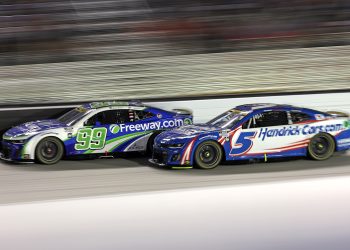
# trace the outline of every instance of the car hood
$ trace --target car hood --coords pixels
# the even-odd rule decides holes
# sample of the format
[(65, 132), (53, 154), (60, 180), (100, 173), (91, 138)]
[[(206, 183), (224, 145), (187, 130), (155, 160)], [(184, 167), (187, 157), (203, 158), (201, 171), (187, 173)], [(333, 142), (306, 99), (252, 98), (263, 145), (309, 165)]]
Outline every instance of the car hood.
[(218, 132), (222, 129), (218, 127), (209, 126), (206, 124), (198, 124), (196, 125), (191, 125), (183, 126), (179, 128), (163, 132), (159, 135), (156, 137), (157, 142), (161, 143), (165, 143), (169, 141), (177, 140), (182, 140), (186, 141), (186, 140), (198, 135), (209, 134), (214, 132)]
[(11, 137), (24, 136), (28, 135), (33, 134), (47, 130), (66, 127), (67, 125), (58, 121), (59, 120), (40, 120), (38, 121), (28, 122), (17, 126), (10, 129), (4, 134), (4, 137)]

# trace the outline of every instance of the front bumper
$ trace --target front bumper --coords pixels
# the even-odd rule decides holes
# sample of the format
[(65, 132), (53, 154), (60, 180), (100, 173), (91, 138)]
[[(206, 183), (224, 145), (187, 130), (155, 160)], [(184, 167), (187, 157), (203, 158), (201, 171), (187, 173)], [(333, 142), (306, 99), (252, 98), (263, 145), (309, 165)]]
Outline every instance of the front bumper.
[(167, 164), (163, 163), (157, 161), (159, 160), (153, 158), (149, 159), (149, 162), (152, 164), (157, 165), (162, 167), (167, 166), (165, 165)]
[(12, 143), (9, 141), (2, 141), (2, 152), (0, 152), (0, 159), (2, 160), (16, 162), (20, 162), (25, 161), (29, 162), (34, 161), (26, 158), (28, 157), (23, 157), (22, 153), (24, 146), (24, 144), (18, 144)]
[(181, 169), (186, 168), (192, 168), (192, 166), (188, 165), (181, 165), (182, 148), (176, 149), (162, 147), (158, 146), (154, 146), (153, 151), (152, 158), (148, 161), (151, 163), (159, 166), (162, 167), (168, 166), (175, 169), (177, 168)]
[(14, 160), (11, 159), (9, 158), (5, 158), (7, 157), (2, 153), (0, 151), (0, 159), (6, 161), (10, 162)]
[(169, 155), (168, 150), (164, 148), (154, 146), (153, 149), (152, 158), (148, 161), (151, 162), (153, 164), (164, 167), (165, 166), (169, 165), (169, 160), (168, 162)]

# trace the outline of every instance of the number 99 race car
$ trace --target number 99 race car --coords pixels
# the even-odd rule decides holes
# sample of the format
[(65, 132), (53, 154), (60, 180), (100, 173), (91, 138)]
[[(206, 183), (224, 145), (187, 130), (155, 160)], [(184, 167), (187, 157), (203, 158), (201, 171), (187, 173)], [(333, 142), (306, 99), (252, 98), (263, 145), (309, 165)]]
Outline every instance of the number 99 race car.
[(109, 156), (116, 152), (145, 151), (152, 148), (154, 138), (160, 131), (192, 123), (192, 116), (191, 112), (184, 110), (179, 110), (167, 111), (152, 107), (148, 107), (138, 102), (96, 102), (80, 106), (68, 112), (57, 119), (53, 120), (44, 120), (26, 123), (8, 130), (3, 136), (2, 146), (3, 150), (2, 155), (2, 159), (13, 161), (37, 161), (43, 164), (52, 164), (57, 163), (63, 156), (86, 155), (96, 155)]
[(194, 165), (203, 169), (211, 169), (217, 167), (222, 160), (234, 160), (261, 159), (266, 161), (270, 158), (282, 157), (307, 156), (315, 160), (325, 160), (332, 156), (333, 152), (346, 150), (350, 148), (350, 124), (348, 115), (338, 112), (331, 112), (327, 113), (305, 108), (301, 108), (287, 105), (265, 104), (251, 104), (238, 106), (216, 117), (205, 124), (191, 125), (168, 131), (162, 133), (155, 138), (153, 156), (151, 162), (162, 166), (167, 165), (177, 168), (190, 168)]

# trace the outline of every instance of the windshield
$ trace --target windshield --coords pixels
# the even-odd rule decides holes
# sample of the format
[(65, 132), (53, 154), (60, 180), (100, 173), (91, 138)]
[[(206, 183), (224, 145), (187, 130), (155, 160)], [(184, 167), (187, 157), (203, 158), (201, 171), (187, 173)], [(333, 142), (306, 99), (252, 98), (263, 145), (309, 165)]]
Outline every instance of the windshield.
[(215, 126), (223, 128), (230, 128), (248, 114), (239, 110), (232, 109), (222, 114), (207, 122), (208, 125)]
[(82, 107), (78, 107), (66, 113), (57, 119), (59, 121), (68, 125), (71, 125), (77, 121), (78, 121), (87, 114), (92, 110), (90, 110), (85, 108), (81, 106)]

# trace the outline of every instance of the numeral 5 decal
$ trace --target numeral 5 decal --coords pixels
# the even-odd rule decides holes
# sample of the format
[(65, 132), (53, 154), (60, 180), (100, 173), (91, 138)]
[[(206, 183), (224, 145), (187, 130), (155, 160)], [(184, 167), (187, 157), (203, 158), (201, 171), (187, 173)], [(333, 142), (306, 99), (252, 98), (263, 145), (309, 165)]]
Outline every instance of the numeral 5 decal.
[(89, 128), (83, 128), (78, 131), (76, 139), (75, 149), (78, 150), (86, 150), (91, 149), (95, 150), (104, 148), (107, 133), (107, 129), (105, 128), (97, 128), (93, 129)]
[(250, 150), (253, 145), (253, 143), (252, 139), (254, 139), (256, 135), (256, 132), (242, 132), (239, 136), (237, 140), (233, 146), (230, 153), (231, 156), (235, 156), (242, 155), (246, 153)]

